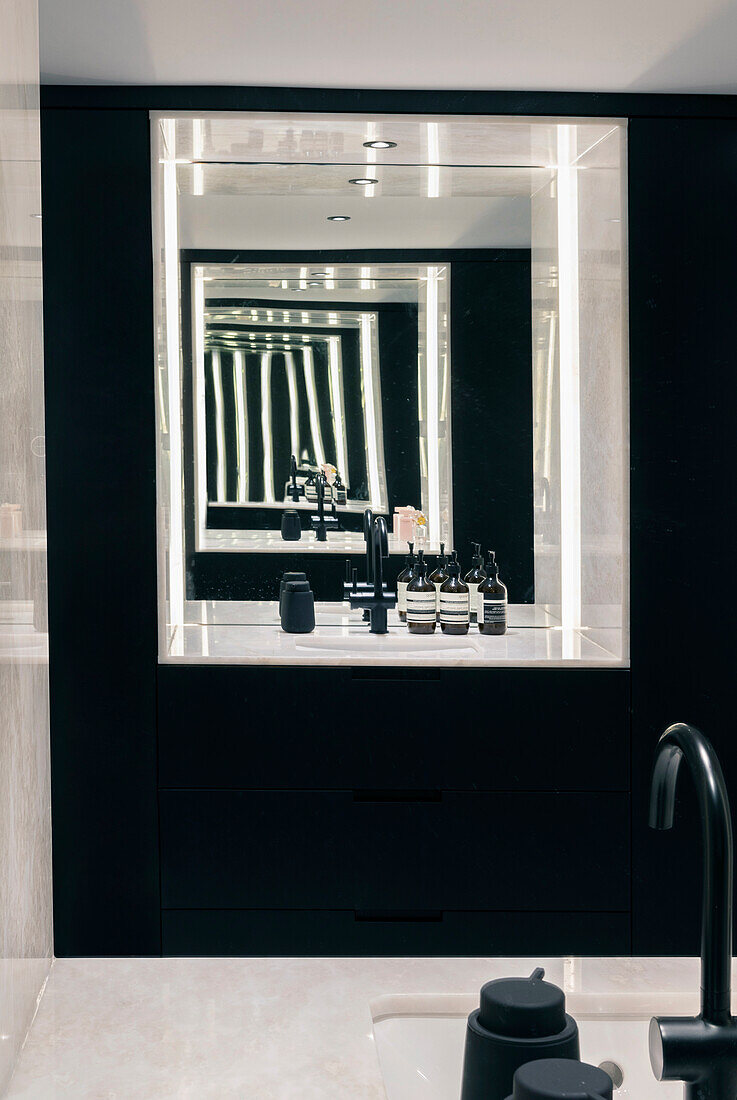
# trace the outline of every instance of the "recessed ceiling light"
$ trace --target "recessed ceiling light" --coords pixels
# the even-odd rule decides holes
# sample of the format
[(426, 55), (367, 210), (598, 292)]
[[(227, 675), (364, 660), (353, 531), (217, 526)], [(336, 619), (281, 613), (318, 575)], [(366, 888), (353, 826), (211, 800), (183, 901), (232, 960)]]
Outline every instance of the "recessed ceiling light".
[(345, 222), (350, 220), (350, 216), (344, 215), (333, 215), (327, 217), (327, 220), (334, 222)]
[(327, 277), (328, 273), (324, 271), (320, 271), (316, 272), (312, 272), (310, 277), (316, 278)]
[(349, 183), (356, 185), (372, 185), (378, 183), (378, 179), (374, 178), (355, 178), (349, 179)]
[(311, 287), (318, 287), (323, 285), (321, 282), (317, 281), (308, 281), (308, 286)]
[(382, 149), (395, 148), (398, 143), (387, 140), (371, 140), (363, 143), (364, 147), (375, 149)]

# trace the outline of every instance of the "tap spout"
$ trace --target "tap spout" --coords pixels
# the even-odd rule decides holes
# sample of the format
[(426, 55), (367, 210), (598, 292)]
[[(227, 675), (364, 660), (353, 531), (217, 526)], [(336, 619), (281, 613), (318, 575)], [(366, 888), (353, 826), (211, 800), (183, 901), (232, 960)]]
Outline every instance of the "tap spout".
[(697, 728), (678, 722), (667, 729), (658, 741), (652, 778), (649, 823), (654, 829), (670, 829), (673, 823), (676, 787), (681, 762), (685, 759), (694, 780), (701, 822), (703, 861), (702, 928), (701, 939), (701, 977), (702, 1017), (707, 1023), (722, 1024), (730, 1018), (732, 943), (733, 832), (729, 800), (720, 763), (710, 742)]

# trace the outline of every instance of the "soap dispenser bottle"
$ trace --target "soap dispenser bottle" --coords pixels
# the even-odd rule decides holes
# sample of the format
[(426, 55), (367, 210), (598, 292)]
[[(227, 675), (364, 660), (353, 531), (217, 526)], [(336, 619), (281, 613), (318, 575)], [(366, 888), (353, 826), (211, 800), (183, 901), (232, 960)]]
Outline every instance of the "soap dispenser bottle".
[[(462, 1079), (461, 1100), (506, 1100), (513, 1092), (513, 1081), (517, 1070), (528, 1063), (544, 1059), (569, 1059), (577, 1062), (580, 1055), (578, 1026), (566, 1010), (564, 991), (544, 979), (544, 970), (537, 967), (528, 978), (517, 977), (493, 980), (483, 986), (480, 996), (480, 1006), (468, 1018)], [(584, 1097), (585, 1093), (568, 1094)], [(557, 1093), (542, 1094), (551, 1097)]]
[(412, 577), (415, 564), (414, 546), (413, 542), (408, 542), (409, 552), (405, 560), (405, 565), (399, 574), (397, 580), (397, 608), (399, 617), (401, 621), (406, 621), (406, 596), (408, 584)]
[(502, 635), (506, 632), (507, 624), (507, 590), (504, 584), (499, 580), (494, 551), (489, 551), (486, 564), (487, 578), (479, 584), (477, 614), (480, 633), (487, 635)]
[(457, 560), (457, 552), (453, 551), (451, 560), (447, 566), (448, 579), (442, 584), (440, 591), (440, 622), (443, 633), (455, 635), (467, 634), (469, 627), (469, 592), (468, 587), (460, 577), (460, 567)]
[(472, 543), (474, 550), (474, 554), (472, 560), (472, 567), (466, 575), (464, 580), (469, 590), (469, 613), (471, 622), (477, 621), (477, 597), (479, 584), (486, 579), (486, 573), (483, 567), (483, 560), (480, 543)]
[(406, 619), (409, 632), (415, 634), (431, 634), (435, 632), (436, 626), (436, 600), (435, 587), (427, 577), (427, 566), (424, 560), (424, 553), (421, 549), (418, 553), (418, 560), (414, 568), (414, 574), (408, 585), (406, 593)]
[(448, 575), (446, 570), (447, 560), (444, 543), (440, 543), (440, 553), (436, 568), (429, 576), (430, 582), (434, 584), (436, 592), (436, 617), (439, 622), (440, 615), (440, 588), (447, 578)]

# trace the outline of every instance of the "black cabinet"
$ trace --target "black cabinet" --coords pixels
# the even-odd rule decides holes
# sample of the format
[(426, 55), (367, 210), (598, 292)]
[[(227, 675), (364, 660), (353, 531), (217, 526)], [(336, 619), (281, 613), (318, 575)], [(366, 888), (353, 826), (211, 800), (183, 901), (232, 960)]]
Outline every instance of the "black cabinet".
[(163, 908), (349, 909), (364, 912), (472, 910), (626, 911), (629, 907), (629, 797), (624, 794), (512, 794), (444, 792), (428, 800), (368, 801), (350, 792), (238, 791), (167, 791), (160, 793)]

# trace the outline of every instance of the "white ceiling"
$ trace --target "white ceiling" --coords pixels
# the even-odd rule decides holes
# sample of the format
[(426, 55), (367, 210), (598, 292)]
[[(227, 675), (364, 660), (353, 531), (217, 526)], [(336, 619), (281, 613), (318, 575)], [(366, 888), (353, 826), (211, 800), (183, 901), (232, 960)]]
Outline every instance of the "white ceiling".
[(547, 0), (260, 0), (40, 0), (41, 66), (45, 82), (218, 84), (368, 88), (429, 88), (634, 91), (737, 91), (737, 2), (731, 0)]

